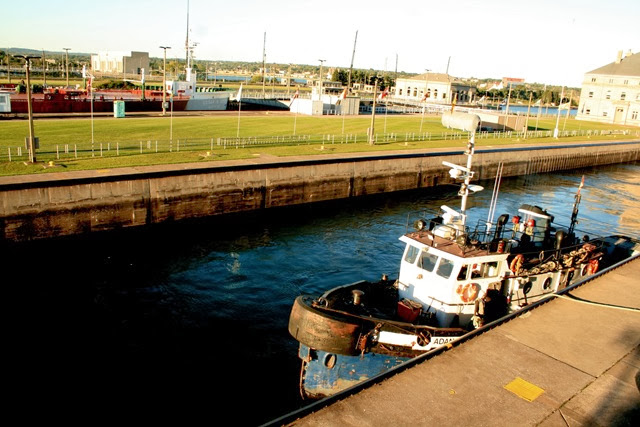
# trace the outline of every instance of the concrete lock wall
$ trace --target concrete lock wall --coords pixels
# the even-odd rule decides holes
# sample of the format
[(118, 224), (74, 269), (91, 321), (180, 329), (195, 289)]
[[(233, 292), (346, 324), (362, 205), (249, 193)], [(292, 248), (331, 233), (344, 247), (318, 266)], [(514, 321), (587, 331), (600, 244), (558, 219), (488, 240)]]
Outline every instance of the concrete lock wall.
[[(437, 153), (427, 152), (404, 154), (344, 156), (337, 158), (316, 158), (274, 163), (219, 165), (215, 164), (143, 168), (114, 170), (106, 176), (93, 172), (60, 174), (56, 179), (41, 175), (18, 180), (7, 177), (0, 179), (0, 240), (16, 242), (140, 226), (200, 217), (308, 203), (420, 188), (452, 183), (447, 167), (441, 164), (443, 160), (464, 165), (467, 157), (457, 150)], [(473, 166), (477, 180), (494, 179), (499, 163), (503, 162), (503, 177), (549, 172), (608, 164), (637, 161), (640, 155), (640, 142), (609, 143), (541, 148), (477, 149)]]

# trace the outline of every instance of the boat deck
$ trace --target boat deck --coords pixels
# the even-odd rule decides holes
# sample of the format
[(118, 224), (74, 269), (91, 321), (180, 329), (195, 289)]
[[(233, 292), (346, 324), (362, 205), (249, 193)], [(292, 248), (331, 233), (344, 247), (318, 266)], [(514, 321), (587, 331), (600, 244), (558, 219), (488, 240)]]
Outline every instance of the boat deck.
[(420, 357), (416, 364), (354, 393), (335, 396), (274, 421), (274, 425), (319, 426), (354, 425), (363, 426), (418, 425), (485, 425), (489, 426), (520, 425), (637, 425), (640, 418), (640, 350), (640, 280), (640, 259), (635, 259), (612, 270), (569, 292), (571, 296), (581, 298), (583, 303), (564, 296), (540, 305), (501, 325), (477, 335), (462, 344), (431, 357)]

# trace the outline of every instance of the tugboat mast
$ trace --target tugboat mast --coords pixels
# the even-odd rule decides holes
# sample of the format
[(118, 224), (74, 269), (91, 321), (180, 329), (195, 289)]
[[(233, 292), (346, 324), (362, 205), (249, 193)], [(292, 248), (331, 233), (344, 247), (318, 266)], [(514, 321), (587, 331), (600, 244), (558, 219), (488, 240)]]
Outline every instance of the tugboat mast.
[(465, 131), (470, 132), (470, 138), (467, 145), (467, 149), (464, 153), (467, 157), (466, 167), (443, 161), (443, 164), (452, 168), (449, 172), (450, 176), (455, 179), (463, 179), (458, 195), (462, 197), (461, 202), (461, 223), (464, 227), (466, 223), (466, 209), (468, 196), (470, 191), (481, 191), (482, 187), (469, 185), (474, 173), (471, 169), (472, 163), (472, 159), (475, 149), (475, 134), (480, 122), (479, 116), (472, 114), (456, 112), (443, 113), (442, 122), (447, 128), (453, 128)]

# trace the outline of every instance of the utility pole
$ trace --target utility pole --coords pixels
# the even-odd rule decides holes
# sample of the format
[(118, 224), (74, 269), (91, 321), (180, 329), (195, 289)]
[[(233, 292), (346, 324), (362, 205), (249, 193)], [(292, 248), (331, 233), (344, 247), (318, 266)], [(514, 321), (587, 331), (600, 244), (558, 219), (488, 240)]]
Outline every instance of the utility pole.
[(35, 151), (36, 147), (34, 133), (33, 120), (32, 101), (31, 96), (30, 73), (30, 60), (41, 58), (38, 56), (34, 56), (16, 55), (16, 57), (25, 59), (27, 86), (28, 108), (29, 130), (29, 139), (28, 143), (30, 162), (35, 164), (36, 160), (36, 156)]
[(68, 51), (71, 49), (69, 48), (64, 48), (62, 49), (66, 51), (66, 85), (68, 88), (69, 84), (69, 68)]
[(163, 90), (162, 111), (162, 115), (164, 116), (166, 112), (166, 50), (172, 48), (168, 46), (159, 46), (164, 50), (163, 69)]

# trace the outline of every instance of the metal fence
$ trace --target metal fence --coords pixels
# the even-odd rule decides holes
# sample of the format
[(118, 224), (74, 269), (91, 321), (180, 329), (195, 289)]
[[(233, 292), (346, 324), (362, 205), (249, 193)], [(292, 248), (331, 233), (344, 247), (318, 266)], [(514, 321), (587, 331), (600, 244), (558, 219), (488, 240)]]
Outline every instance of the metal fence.
[[(60, 144), (39, 149), (36, 154), (39, 161), (54, 161), (76, 159), (88, 159), (98, 157), (106, 157), (155, 154), (162, 153), (202, 153), (203, 157), (211, 155), (214, 151), (231, 149), (305, 145), (322, 145), (368, 143), (369, 135), (365, 133), (350, 133), (348, 134), (312, 134), (267, 136), (191, 138), (183, 139), (123, 141), (68, 144)], [(376, 133), (373, 138), (375, 144), (396, 143), (407, 145), (411, 143), (468, 139), (471, 135), (467, 132), (454, 131), (441, 133), (423, 132), (414, 132)], [(476, 132), (476, 140), (487, 139), (508, 139), (513, 138), (528, 139), (553, 137), (553, 130), (535, 131)], [(640, 136), (640, 130), (573, 130), (569, 131), (559, 131), (558, 138), (577, 137), (596, 137), (614, 135)], [(0, 146), (0, 162), (27, 161), (29, 158), (26, 146)]]

